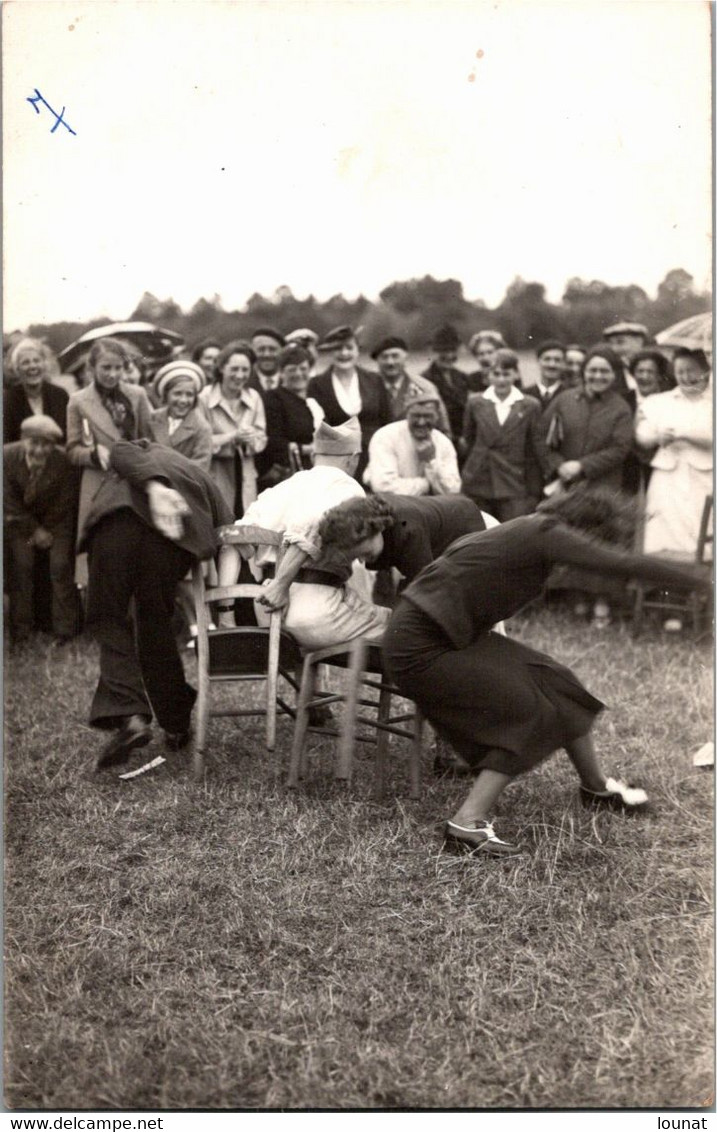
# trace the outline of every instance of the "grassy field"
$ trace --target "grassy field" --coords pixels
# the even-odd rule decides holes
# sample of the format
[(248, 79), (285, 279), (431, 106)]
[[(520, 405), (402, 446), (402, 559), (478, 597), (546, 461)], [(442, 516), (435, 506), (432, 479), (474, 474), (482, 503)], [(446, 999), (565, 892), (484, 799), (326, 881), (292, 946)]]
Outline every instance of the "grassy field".
[(441, 852), (441, 822), (461, 796), (461, 783), (427, 777), (421, 802), (408, 801), (406, 747), (398, 741), (386, 802), (372, 799), (370, 755), (364, 751), (349, 789), (332, 785), (330, 742), (317, 739), (310, 775), (302, 790), (289, 794), (282, 784), (291, 726), (281, 722), (276, 754), (262, 750), (260, 721), (216, 721), (205, 786), (192, 786), (185, 755), (132, 782), (92, 773), (101, 738), (85, 725), (96, 669), (95, 648), (84, 640), (57, 654), (43, 648), (11, 654), (6, 666), (5, 1103), (11, 1108), (49, 1109), (570, 1107), (692, 1107), (713, 1103), (712, 775), (692, 768), (691, 753), (711, 735), (711, 650), (650, 634), (635, 642), (621, 625), (598, 635), (559, 612), (540, 610), (512, 627), (513, 632), (569, 664), (609, 706), (596, 731), (607, 768), (649, 788), (655, 814), (631, 819), (580, 809), (570, 766), (562, 753), (512, 786), (501, 799), (497, 833), (523, 841), (528, 854), (512, 862), (456, 859)]

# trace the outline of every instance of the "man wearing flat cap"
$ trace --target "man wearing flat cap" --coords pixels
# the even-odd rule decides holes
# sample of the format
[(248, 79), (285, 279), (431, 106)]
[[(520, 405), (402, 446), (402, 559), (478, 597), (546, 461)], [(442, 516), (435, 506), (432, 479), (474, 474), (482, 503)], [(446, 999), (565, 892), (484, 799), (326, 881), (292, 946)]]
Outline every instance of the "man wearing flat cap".
[[(344, 552), (323, 553), (318, 531), (320, 521), (327, 510), (348, 499), (365, 496), (363, 490), (353, 477), (361, 450), (361, 435), (357, 420), (352, 418), (335, 428), (323, 421), (314, 435), (314, 468), (298, 473), (261, 494), (235, 526), (257, 525), (284, 534), (285, 553), (275, 578), (275, 548), (261, 548), (251, 562), (266, 582), (264, 593), (257, 604), (257, 621), (266, 620), (266, 610), (286, 609), (285, 626), (303, 648), (313, 649), (340, 643), (363, 635), (375, 643), (381, 640), (389, 611), (371, 603), (368, 579), (364, 566), (354, 566)], [(229, 546), (220, 564), (219, 585), (232, 585), (238, 576), (239, 558), (236, 548)], [(224, 626), (231, 626), (231, 614), (222, 614), (219, 622)]]
[(418, 496), (460, 493), (461, 483), (456, 450), (451, 441), (437, 429), (438, 407), (435, 395), (413, 386), (407, 398), (406, 419), (394, 422), (377, 431), (372, 439), (369, 449), (369, 461), (364, 479), (373, 491)]
[(279, 368), (278, 361), (279, 355), (285, 344), (285, 339), (280, 333), (270, 327), (263, 327), (258, 329), (252, 334), (250, 343), (256, 357), (252, 375), (247, 384), (258, 392), (263, 397), (265, 393), (279, 386)]
[(439, 392), (448, 414), (452, 436), (456, 443), (462, 434), (464, 412), (468, 396), (471, 390), (469, 380), (466, 374), (455, 366), (461, 343), (458, 334), (452, 326), (446, 325), (437, 331), (432, 340), (433, 359), (432, 363), (422, 376), (432, 382)]
[(406, 414), (406, 402), (411, 386), (416, 387), (433, 396), (438, 404), (438, 427), (452, 440), (450, 423), (446, 409), (435, 385), (424, 376), (412, 377), (406, 371), (406, 361), (408, 354), (408, 346), (404, 339), (396, 336), (390, 336), (383, 339), (373, 350), (371, 356), (377, 363), (380, 376), (388, 393), (392, 420), (404, 419)]
[[(627, 403), (634, 417), (637, 407), (637, 383), (629, 368), (632, 357), (639, 351), (643, 349), (649, 337), (647, 327), (636, 322), (622, 321), (605, 328), (603, 338), (621, 361), (622, 365), (622, 372), (617, 374), (613, 387), (613, 391), (620, 394)], [(622, 475), (622, 490), (632, 495), (638, 492), (642, 479), (642, 465), (636, 454), (632, 451), (624, 461)]]
[(24, 418), (20, 426), (21, 440), (4, 445), (4, 535), (8, 558), (9, 622), (11, 638), (16, 644), (26, 640), (34, 628), (34, 562), (36, 550), (48, 553), (52, 600), (52, 626), (58, 643), (65, 643), (75, 634), (77, 626), (76, 594), (73, 577), (74, 560), (73, 533), (77, 504), (77, 477), (74, 469), (58, 446), (63, 440), (62, 430), (53, 419), (43, 413)]
[(359, 347), (356, 333), (350, 326), (344, 325), (335, 328), (326, 334), (319, 348), (332, 354), (332, 362), (329, 368), (312, 379), (307, 393), (317, 401), (324, 413), (327, 423), (333, 426), (341, 424), (356, 415), (361, 429), (362, 445), (356, 476), (360, 480), (367, 462), (369, 441), (377, 429), (390, 422), (391, 412), (388, 395), (379, 375), (358, 365)]

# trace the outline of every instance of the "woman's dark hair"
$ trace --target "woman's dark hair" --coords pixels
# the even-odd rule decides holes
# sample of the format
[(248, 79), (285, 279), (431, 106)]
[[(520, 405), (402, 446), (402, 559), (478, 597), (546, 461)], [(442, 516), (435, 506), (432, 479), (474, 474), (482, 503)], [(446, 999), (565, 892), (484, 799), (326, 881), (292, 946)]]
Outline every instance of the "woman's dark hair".
[(660, 390), (664, 392), (674, 387), (675, 383), (671, 373), (670, 363), (662, 352), (653, 348), (648, 348), (639, 351), (633, 355), (628, 364), (629, 372), (634, 376), (638, 364), (642, 361), (653, 361), (657, 367), (659, 380)]
[(215, 361), (215, 373), (217, 376), (217, 381), (221, 379), (222, 370), (231, 356), (235, 354), (241, 354), (247, 357), (252, 367), (256, 360), (256, 355), (249, 343), (243, 340), (236, 340), (229, 343), (222, 348)]
[(205, 339), (194, 346), (191, 352), (191, 360), (196, 363), (198, 363), (204, 351), (208, 348), (215, 348), (221, 351), (221, 344), (217, 341), (213, 339)]
[(332, 545), (345, 550), (393, 526), (395, 522), (395, 515), (390, 505), (383, 499), (378, 496), (367, 497), (348, 500), (326, 512), (319, 525), (319, 534), (323, 545)]
[(591, 348), (583, 360), (581, 367), (581, 377), (584, 377), (586, 368), (588, 364), (593, 358), (598, 357), (602, 358), (607, 361), (613, 372), (616, 380), (622, 372), (622, 363), (619, 357), (611, 347), (607, 346), (596, 346)]
[(673, 365), (680, 358), (688, 358), (697, 363), (703, 372), (708, 373), (711, 371), (710, 363), (704, 350), (700, 349), (691, 349), (684, 347), (676, 349), (672, 359)]
[(604, 487), (591, 487), (584, 485), (578, 485), (572, 489), (554, 494), (539, 504), (538, 511), (542, 514), (549, 514), (559, 521), (597, 540), (628, 546), (632, 543), (638, 519), (638, 504), (635, 498)]

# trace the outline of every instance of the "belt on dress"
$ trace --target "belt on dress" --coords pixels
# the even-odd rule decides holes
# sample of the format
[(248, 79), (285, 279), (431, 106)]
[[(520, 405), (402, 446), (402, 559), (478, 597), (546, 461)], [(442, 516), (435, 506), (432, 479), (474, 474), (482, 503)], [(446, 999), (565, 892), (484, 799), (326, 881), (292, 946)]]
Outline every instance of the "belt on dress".
[[(299, 570), (294, 580), (295, 583), (311, 584), (328, 586), (334, 588), (343, 588), (345, 582), (337, 575), (324, 571), (307, 567)], [(275, 577), (275, 563), (267, 563), (261, 567), (263, 579), (271, 578)]]

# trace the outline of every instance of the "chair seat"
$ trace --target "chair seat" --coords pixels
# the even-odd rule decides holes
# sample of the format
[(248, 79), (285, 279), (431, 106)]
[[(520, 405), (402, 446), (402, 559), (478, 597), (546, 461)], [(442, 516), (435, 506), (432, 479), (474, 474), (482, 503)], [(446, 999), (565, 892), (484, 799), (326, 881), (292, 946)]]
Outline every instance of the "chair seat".
[[(209, 659), (209, 677), (234, 676), (239, 677), (243, 675), (252, 676), (266, 669), (269, 661), (269, 628), (252, 627), (222, 628), (212, 631), (208, 637)], [(279, 641), (279, 669), (297, 669), (301, 663), (301, 655), (294, 639), (282, 630)]]
[[(362, 670), (369, 674), (382, 676), (386, 675), (381, 648), (375, 645), (369, 645), (366, 650), (365, 662)], [(346, 669), (351, 668), (353, 662), (352, 653), (345, 651), (332, 655), (322, 657), (321, 663), (334, 667)]]

